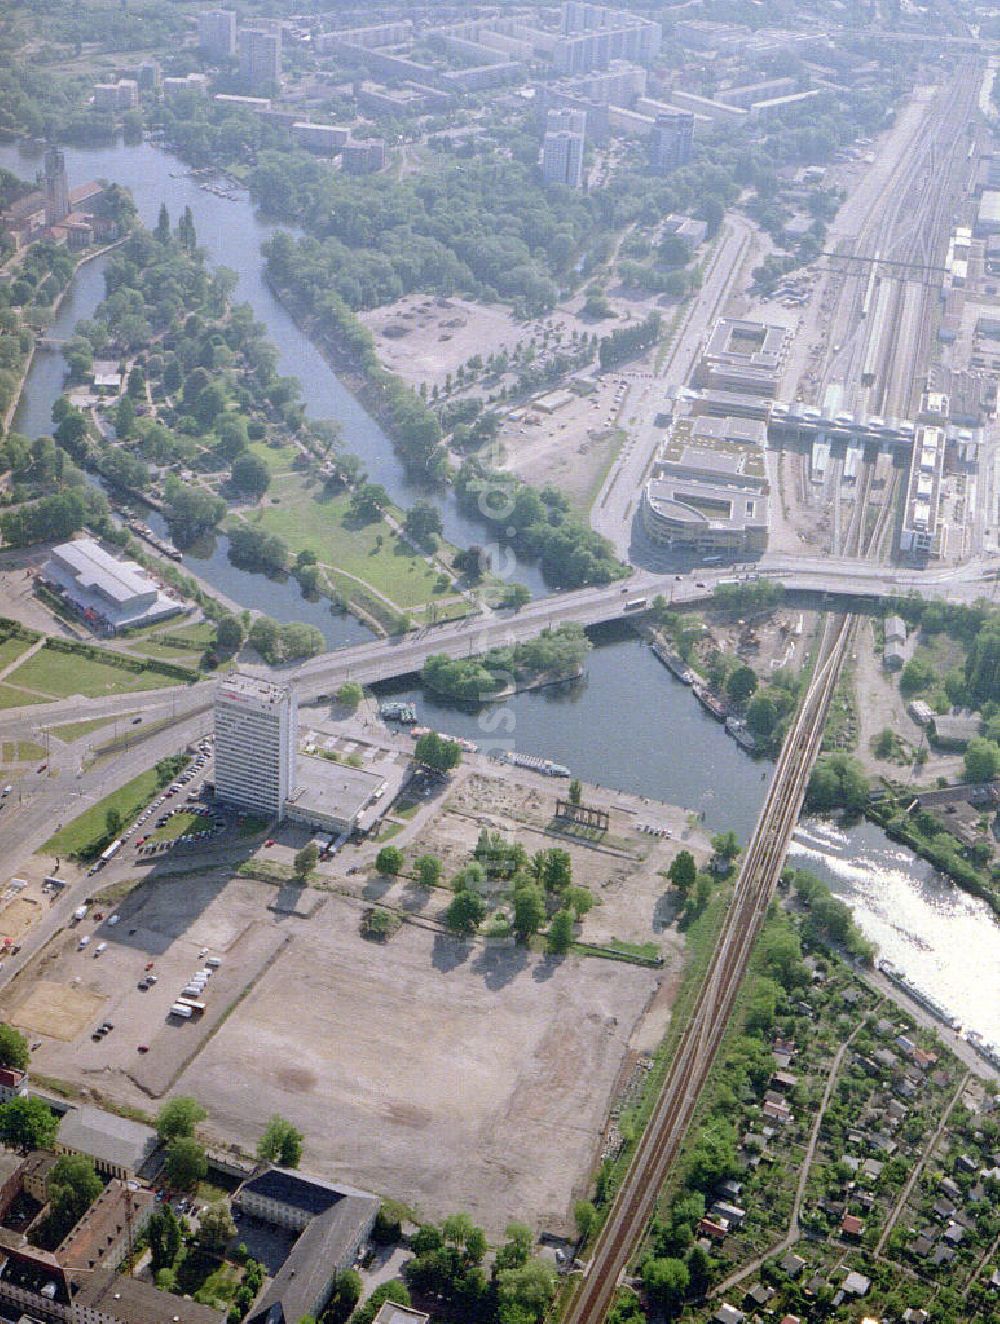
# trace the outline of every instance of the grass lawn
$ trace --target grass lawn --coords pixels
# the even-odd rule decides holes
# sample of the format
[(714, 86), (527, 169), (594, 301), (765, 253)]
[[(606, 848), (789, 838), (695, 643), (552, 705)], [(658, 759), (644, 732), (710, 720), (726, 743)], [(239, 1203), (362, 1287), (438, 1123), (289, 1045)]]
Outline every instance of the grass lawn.
[(51, 696), (32, 693), (0, 682), (0, 709), (13, 708), (29, 705), (50, 702)]
[(45, 753), (44, 747), (32, 741), (9, 741), (3, 743), (0, 749), (0, 758), (5, 763), (10, 763), (34, 761), (44, 757)]
[(155, 830), (151, 835), (150, 840), (155, 841), (172, 841), (184, 834), (204, 827), (207, 821), (200, 816), (186, 811), (182, 811), (172, 815), (163, 827)]
[[(263, 528), (282, 537), (293, 555), (304, 549), (313, 550), (321, 562), (360, 578), (403, 608), (419, 606), (433, 599), (437, 573), (419, 556), (408, 550), (400, 551), (400, 542), (382, 519), (359, 527), (349, 519), (349, 497), (343, 493), (325, 497), (319, 484), (307, 489), (303, 477), (296, 475), (276, 479), (269, 492), (269, 497), (278, 498), (279, 504), (267, 506), (258, 517)], [(380, 548), (376, 541), (381, 534), (383, 542)]]
[(51, 735), (67, 743), (71, 743), (94, 731), (112, 724), (116, 720), (112, 717), (102, 717), (54, 726), (48, 729)]
[(0, 670), (11, 664), (32, 646), (31, 642), (14, 638), (9, 638), (0, 643)]
[(76, 694), (91, 697), (144, 690), (182, 684), (180, 680), (155, 672), (135, 673), (77, 655), (44, 649), (15, 670), (9, 679), (12, 684), (22, 685), (55, 697), (66, 697)]
[(196, 669), (200, 660), (200, 655), (198, 651), (175, 645), (163, 644), (153, 641), (147, 641), (138, 644), (128, 650), (131, 654), (142, 657), (166, 660), (182, 666), (186, 666)]
[(159, 788), (155, 769), (149, 769), (124, 785), (104, 799), (93, 805), (76, 818), (57, 831), (42, 847), (39, 853), (64, 856), (82, 853), (106, 836), (108, 809), (118, 809), (124, 824), (129, 824), (155, 795)]
[(208, 620), (197, 623), (178, 627), (169, 625), (165, 628), (160, 627), (160, 640), (166, 642), (167, 646), (171, 646), (170, 640), (183, 640), (187, 641), (191, 649), (200, 648), (214, 643), (216, 639), (216, 625)]
[(273, 447), (262, 441), (250, 443), (248, 451), (265, 462), (272, 474), (279, 473), (285, 473), (291, 469), (299, 453), (298, 448), (291, 444), (278, 447)]

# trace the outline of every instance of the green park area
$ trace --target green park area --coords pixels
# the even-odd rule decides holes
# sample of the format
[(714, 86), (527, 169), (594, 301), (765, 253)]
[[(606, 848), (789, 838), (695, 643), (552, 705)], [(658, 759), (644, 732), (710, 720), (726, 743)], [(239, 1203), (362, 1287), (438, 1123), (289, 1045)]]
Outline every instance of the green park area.
[(9, 686), (32, 692), (37, 697), (9, 698), (0, 694), (0, 705), (10, 707), (22, 703), (38, 702), (78, 694), (88, 697), (94, 697), (153, 689), (180, 684), (180, 680), (155, 670), (135, 672), (74, 653), (45, 648), (15, 669), (8, 678)]
[(40, 849), (40, 854), (89, 857), (110, 838), (109, 821), (115, 821), (124, 826), (130, 824), (161, 788), (170, 781), (178, 764), (167, 759), (163, 764), (147, 770), (86, 810), (76, 818), (58, 829), (55, 833)]
[(298, 448), (292, 444), (273, 446), (263, 442), (252, 442), (247, 449), (265, 463), (273, 477), (276, 474), (284, 474), (292, 469), (295, 461), (300, 453)]
[(365, 583), (403, 609), (419, 607), (433, 600), (439, 573), (405, 543), (383, 518), (364, 523), (351, 516), (349, 494), (326, 495), (319, 489), (310, 489), (298, 474), (283, 476), (273, 482), (268, 494), (277, 504), (269, 504), (259, 515), (258, 527), (283, 538), (293, 556), (303, 550), (313, 551), (321, 564)]
[(0, 642), (0, 671), (10, 665), (31, 647), (31, 641), (11, 637)]

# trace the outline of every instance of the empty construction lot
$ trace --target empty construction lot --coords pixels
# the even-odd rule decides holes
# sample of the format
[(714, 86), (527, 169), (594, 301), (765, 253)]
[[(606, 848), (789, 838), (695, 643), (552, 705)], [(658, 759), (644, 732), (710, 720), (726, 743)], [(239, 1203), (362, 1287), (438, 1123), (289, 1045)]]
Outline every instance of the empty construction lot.
[[(572, 1199), (581, 1193), (594, 1160), (609, 1101), (632, 1035), (656, 989), (659, 972), (614, 962), (574, 957), (561, 960), (456, 941), (417, 919), (382, 946), (359, 936), (364, 903), (356, 897), (325, 896), (310, 916), (274, 913), (277, 888), (240, 879), (227, 882), (147, 883), (121, 904), (122, 922), (111, 931), (97, 924), (91, 946), (81, 953), (76, 928), (62, 934), (6, 992), (0, 1013), (41, 1041), (32, 1061), (37, 1071), (114, 1102), (155, 1113), (165, 1093), (195, 1094), (209, 1109), (208, 1133), (219, 1143), (236, 1142), (251, 1153), (268, 1118), (277, 1111), (306, 1134), (304, 1168), (408, 1201), (427, 1217), (466, 1208), (498, 1235), (512, 1217), (552, 1229), (568, 1227)], [(168, 1008), (205, 947), (224, 958), (204, 997), (208, 1008), (201, 1023), (168, 1021)], [(150, 959), (160, 979), (144, 993), (137, 986)], [(89, 1033), (104, 1018), (116, 1028), (96, 1044)], [(75, 1005), (79, 1013), (70, 1027), (57, 1010)], [(91, 953), (99, 938), (110, 945), (98, 960)]]

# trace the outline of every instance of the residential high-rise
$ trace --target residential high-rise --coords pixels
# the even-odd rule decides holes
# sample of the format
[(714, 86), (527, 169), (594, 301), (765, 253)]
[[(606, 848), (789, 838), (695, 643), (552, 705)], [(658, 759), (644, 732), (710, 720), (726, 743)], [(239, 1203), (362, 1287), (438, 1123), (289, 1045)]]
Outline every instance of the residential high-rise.
[(242, 672), (237, 672), (221, 680), (217, 688), (214, 707), (215, 735), (215, 793), (218, 800), (281, 819), (284, 815), (286, 801), (295, 788), (297, 702), (294, 690), (290, 685), (271, 682)]
[(51, 147), (45, 152), (44, 165), (45, 219), (48, 226), (57, 224), (63, 220), (69, 212), (68, 181), (66, 171), (64, 154), (59, 148)]
[(579, 189), (583, 184), (584, 134), (565, 129), (553, 130), (544, 134), (542, 154), (542, 172), (545, 184), (558, 184)]
[(237, 47), (237, 16), (234, 10), (214, 9), (201, 12), (198, 16), (198, 25), (199, 45), (203, 54), (211, 57), (225, 59), (235, 55)]
[(668, 173), (688, 163), (692, 156), (694, 117), (692, 112), (678, 110), (658, 115), (650, 137), (650, 159), (653, 169), (661, 173)]
[(561, 130), (565, 130), (585, 136), (587, 121), (587, 115), (586, 111), (567, 108), (554, 108), (547, 111), (545, 126), (547, 132), (557, 132)]
[(281, 30), (270, 31), (261, 29), (241, 29), (239, 37), (240, 76), (244, 83), (252, 89), (265, 89), (281, 82)]

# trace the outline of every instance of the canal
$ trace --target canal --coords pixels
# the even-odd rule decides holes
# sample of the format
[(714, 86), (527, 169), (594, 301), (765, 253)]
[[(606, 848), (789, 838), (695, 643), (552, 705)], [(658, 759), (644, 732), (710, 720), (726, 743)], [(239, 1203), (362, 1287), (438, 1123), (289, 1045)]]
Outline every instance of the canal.
[[(713, 830), (732, 827), (745, 839), (753, 828), (771, 768), (746, 756), (639, 640), (610, 631), (601, 633), (582, 681), (515, 696), (506, 703), (475, 712), (436, 701), (403, 684), (390, 692), (416, 702), (420, 721), (487, 746), (504, 742), (568, 765), (580, 778), (688, 807)], [(1000, 1042), (1000, 929), (985, 904), (964, 894), (869, 823), (847, 829), (810, 819), (799, 826), (790, 862), (817, 871), (852, 908), (861, 928), (916, 984), (931, 991), (966, 1025)], [(103, 176), (131, 188), (143, 220), (152, 225), (163, 200), (175, 220), (185, 205), (191, 205), (200, 241), (213, 260), (238, 273), (237, 297), (249, 302), (278, 350), (280, 371), (299, 378), (309, 415), (340, 420), (347, 447), (361, 457), (370, 475), (405, 505), (423, 493), (410, 482), (384, 433), (345, 388), (264, 284), (259, 248), (272, 229), (258, 220), (246, 198), (225, 201), (199, 188), (178, 159), (147, 144), (113, 148), (65, 150), (72, 183)], [(354, 619), (330, 613), (327, 603), (307, 603), (293, 580), (281, 584), (233, 568), (221, 538), (184, 556), (187, 566), (234, 600), (283, 620), (307, 620), (319, 626), (332, 647), (350, 643), (366, 634)], [(51, 430), (50, 410), (63, 385), (63, 364), (58, 354), (38, 353), (14, 425), (31, 437)], [(80, 318), (89, 316), (103, 295), (102, 262), (84, 266), (62, 307), (51, 334), (64, 339)], [(484, 540), (483, 526), (463, 516), (448, 493), (439, 499), (448, 537), (461, 544)], [(12, 146), (0, 146), (0, 165), (30, 179), (38, 163)], [(543, 589), (536, 567), (520, 563), (513, 573), (536, 592)]]

